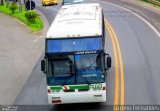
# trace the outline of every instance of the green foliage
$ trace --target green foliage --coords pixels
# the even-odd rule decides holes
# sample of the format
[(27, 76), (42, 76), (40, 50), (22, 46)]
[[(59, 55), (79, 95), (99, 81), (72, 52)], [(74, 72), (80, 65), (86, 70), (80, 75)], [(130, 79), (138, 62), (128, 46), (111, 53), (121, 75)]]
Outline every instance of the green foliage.
[(149, 3), (155, 6), (160, 7), (160, 0), (154, 0), (156, 1), (150, 0), (140, 0), (148, 3)]
[(25, 15), (25, 16), (28, 21), (28, 22), (33, 23), (35, 23), (35, 21), (38, 15), (35, 11), (31, 10), (30, 10), (26, 12)]
[(11, 11), (13, 15), (15, 11), (15, 9), (16, 11), (18, 7), (16, 3), (17, 2), (12, 2), (9, 8)]
[(25, 16), (25, 8), (26, 7), (22, 6), (22, 12), (18, 12), (18, 7), (15, 11), (14, 14), (12, 14), (10, 13), (10, 9), (6, 7), (6, 3), (4, 1), (4, 6), (0, 6), (0, 12), (4, 13), (16, 18), (17, 19), (24, 23), (34, 32), (39, 30), (43, 28), (43, 23), (39, 16), (37, 16), (34, 23), (28, 22), (28, 21)]
[(4, 1), (2, 0), (1, 0), (0, 5), (3, 6), (4, 5)]

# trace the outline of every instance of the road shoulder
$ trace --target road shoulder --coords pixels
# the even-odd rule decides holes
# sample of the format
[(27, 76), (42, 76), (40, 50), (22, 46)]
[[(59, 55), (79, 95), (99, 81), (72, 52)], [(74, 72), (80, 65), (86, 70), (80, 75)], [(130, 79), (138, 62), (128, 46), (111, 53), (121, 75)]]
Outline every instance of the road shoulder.
[[(37, 62), (41, 56), (44, 50), (44, 39), (47, 29), (50, 26), (44, 25), (44, 29), (40, 31), (35, 33), (31, 33), (31, 31), (23, 24), (22, 24), (18, 21), (7, 15), (0, 13), (0, 51), (3, 53), (0, 53), (0, 62), (1, 60), (0, 69), (0, 88), (1, 86), (0, 95), (0, 104), (7, 104), (12, 105), (15, 100), (17, 96), (20, 92), (29, 77)], [(40, 17), (48, 24), (47, 20), (46, 19), (43, 15), (43, 14), (39, 12), (40, 13)]]

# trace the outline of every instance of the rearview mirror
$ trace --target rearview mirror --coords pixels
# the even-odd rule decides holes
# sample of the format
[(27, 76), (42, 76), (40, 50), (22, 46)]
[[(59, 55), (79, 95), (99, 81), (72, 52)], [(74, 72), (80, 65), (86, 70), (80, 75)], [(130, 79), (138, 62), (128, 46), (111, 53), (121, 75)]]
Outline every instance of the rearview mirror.
[(107, 71), (110, 67), (111, 69), (111, 63), (112, 65), (111, 58), (109, 55), (110, 54), (105, 54), (106, 57), (107, 55), (106, 62), (106, 69)]
[(45, 68), (45, 59), (44, 59), (42, 60), (41, 61), (41, 71), (45, 72), (46, 71)]
[(109, 55), (107, 58), (107, 68), (111, 68), (111, 57)]

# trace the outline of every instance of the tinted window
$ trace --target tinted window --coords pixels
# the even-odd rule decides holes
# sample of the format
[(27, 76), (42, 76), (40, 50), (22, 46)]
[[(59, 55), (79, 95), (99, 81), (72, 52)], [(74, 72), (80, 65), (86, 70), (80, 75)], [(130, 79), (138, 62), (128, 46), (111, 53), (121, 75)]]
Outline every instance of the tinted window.
[(81, 51), (96, 50), (102, 50), (102, 40), (99, 36), (99, 38), (89, 38), (73, 39), (67, 39), (55, 40), (51, 39), (53, 40), (47, 40), (47, 53), (51, 53), (64, 52), (70, 52)]

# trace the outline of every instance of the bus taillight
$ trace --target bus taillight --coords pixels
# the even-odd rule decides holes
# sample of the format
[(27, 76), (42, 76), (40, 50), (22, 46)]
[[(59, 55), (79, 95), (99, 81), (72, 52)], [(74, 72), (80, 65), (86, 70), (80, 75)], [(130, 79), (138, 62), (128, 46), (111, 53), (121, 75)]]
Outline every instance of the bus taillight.
[(52, 103), (61, 103), (61, 100), (52, 100)]
[(103, 88), (102, 86), (102, 90), (106, 90), (106, 89), (105, 85)]
[(49, 95), (51, 92), (51, 90), (49, 88), (48, 91)]

